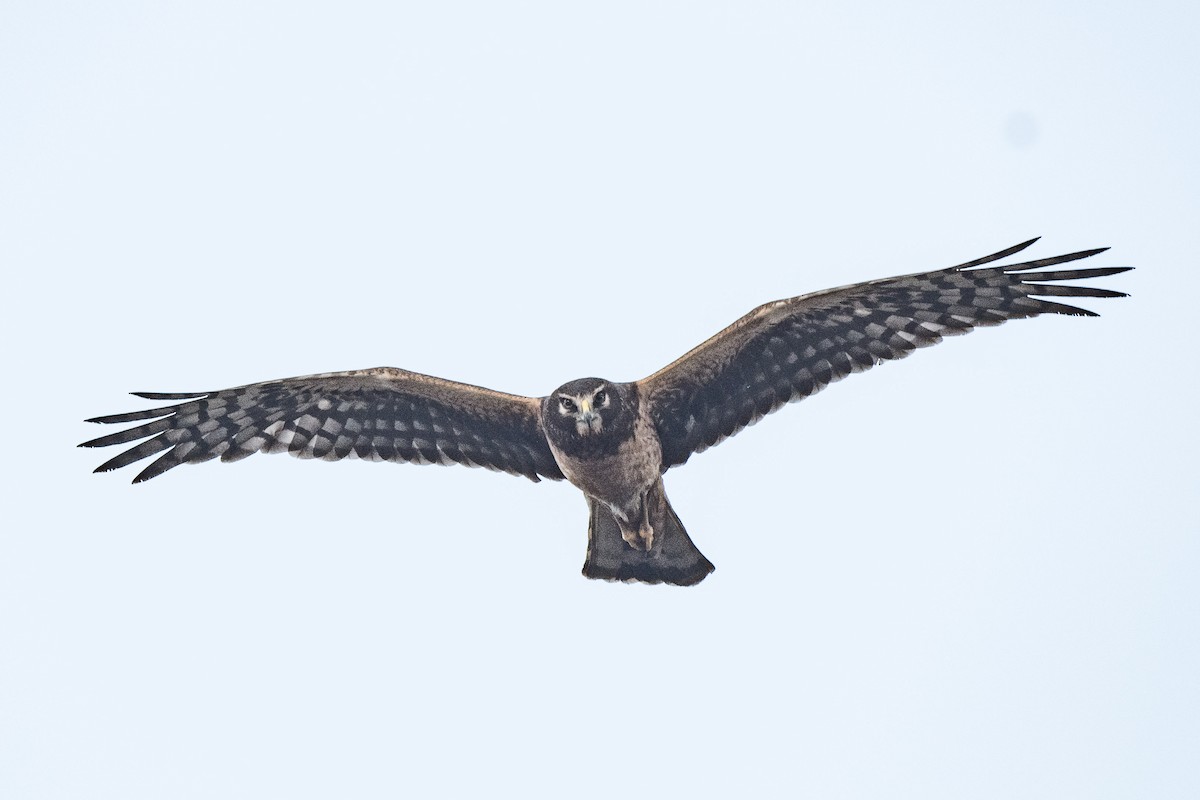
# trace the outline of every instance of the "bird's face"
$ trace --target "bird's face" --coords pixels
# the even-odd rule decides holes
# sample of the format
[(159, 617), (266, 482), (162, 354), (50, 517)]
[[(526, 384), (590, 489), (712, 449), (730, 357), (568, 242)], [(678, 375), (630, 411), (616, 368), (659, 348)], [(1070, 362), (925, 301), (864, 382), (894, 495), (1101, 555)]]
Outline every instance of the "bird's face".
[(615, 395), (607, 382), (597, 379), (585, 379), (567, 384), (556, 391), (552, 398), (556, 412), (562, 420), (573, 423), (577, 436), (589, 436), (600, 433), (604, 430), (605, 412), (612, 409)]
[(587, 378), (570, 382), (560, 387), (543, 401), (543, 419), (557, 430), (566, 433), (572, 433), (578, 437), (597, 437), (612, 429), (616, 421), (623, 417), (624, 407), (621, 386), (599, 378)]

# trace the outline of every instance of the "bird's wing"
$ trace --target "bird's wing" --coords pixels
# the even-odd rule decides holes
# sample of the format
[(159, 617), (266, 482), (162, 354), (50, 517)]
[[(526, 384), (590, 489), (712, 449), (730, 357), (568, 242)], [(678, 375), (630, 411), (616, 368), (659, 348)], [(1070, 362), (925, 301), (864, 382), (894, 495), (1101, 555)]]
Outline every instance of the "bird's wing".
[(147, 439), (98, 467), (97, 472), (119, 468), (154, 455), (162, 454), (134, 478), (134, 482), (146, 481), (179, 464), (203, 462), (218, 457), (229, 462), (260, 452), (286, 452), (304, 458), (340, 459), (350, 457), (401, 462), (477, 465), (531, 478), (563, 478), (549, 448), (539, 420), (539, 401), (393, 368), (381, 368), (306, 376), (246, 385), (219, 391), (176, 394), (134, 393), (142, 398), (183, 402), (161, 408), (93, 418), (89, 422), (143, 424), (83, 443), (82, 447), (102, 447)]
[(764, 304), (663, 369), (637, 383), (662, 441), (664, 470), (723, 440), (786, 404), (813, 394), (836, 380), (941, 341), (944, 336), (969, 332), (976, 327), (1047, 313), (1094, 316), (1093, 312), (1040, 297), (1121, 297), (1123, 293), (1098, 288), (1063, 285), (1057, 282), (1114, 275), (1131, 268), (1117, 267), (1029, 272), (1086, 258), (1108, 248), (1091, 250), (1007, 266), (980, 268), (1026, 248), (1036, 239), (952, 268), (866, 282)]

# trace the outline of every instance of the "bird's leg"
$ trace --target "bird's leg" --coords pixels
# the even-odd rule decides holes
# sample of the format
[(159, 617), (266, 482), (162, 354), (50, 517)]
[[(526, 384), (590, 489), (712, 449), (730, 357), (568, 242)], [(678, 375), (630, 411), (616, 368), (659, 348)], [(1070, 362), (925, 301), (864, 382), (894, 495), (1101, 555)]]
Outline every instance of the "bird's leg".
[(636, 510), (631, 515), (616, 515), (623, 540), (633, 549), (641, 551), (650, 551), (653, 545), (654, 532), (650, 517), (650, 503), (648, 497), (643, 496)]

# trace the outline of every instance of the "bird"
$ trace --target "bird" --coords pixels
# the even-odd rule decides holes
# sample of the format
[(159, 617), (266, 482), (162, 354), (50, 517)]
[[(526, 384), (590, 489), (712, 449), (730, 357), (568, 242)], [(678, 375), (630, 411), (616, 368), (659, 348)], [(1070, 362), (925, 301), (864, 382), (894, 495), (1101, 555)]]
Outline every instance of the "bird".
[(138, 425), (80, 444), (89, 448), (138, 443), (97, 467), (95, 472), (114, 470), (157, 455), (132, 481), (140, 484), (176, 466), (212, 460), (235, 461), (259, 452), (285, 452), (298, 457), (478, 466), (531, 479), (566, 480), (582, 491), (588, 506), (588, 543), (582, 574), (590, 579), (688, 586), (702, 582), (715, 568), (693, 542), (665, 494), (663, 474), (784, 406), (810, 396), (836, 381), (978, 327), (1045, 314), (1097, 316), (1094, 312), (1048, 298), (1115, 298), (1126, 293), (1062, 282), (1111, 276), (1133, 269), (1125, 266), (1045, 270), (1103, 253), (1104, 247), (1004, 266), (993, 264), (1035, 244), (1032, 240), (950, 268), (863, 282), (762, 304), (661, 370), (629, 383), (591, 377), (569, 381), (542, 398), (521, 396), (390, 367), (333, 372), (249, 384), (217, 391), (174, 393), (134, 392), (138, 398), (172, 403), (150, 409), (96, 417), (87, 422)]

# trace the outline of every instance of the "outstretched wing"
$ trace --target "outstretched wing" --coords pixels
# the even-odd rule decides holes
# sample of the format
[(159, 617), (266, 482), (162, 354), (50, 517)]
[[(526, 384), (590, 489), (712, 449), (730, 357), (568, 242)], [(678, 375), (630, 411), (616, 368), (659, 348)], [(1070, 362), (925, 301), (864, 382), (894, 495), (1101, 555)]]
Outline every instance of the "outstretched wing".
[(549, 449), (539, 419), (539, 401), (397, 369), (381, 368), (282, 379), (213, 392), (175, 394), (134, 393), (147, 399), (184, 401), (175, 405), (90, 419), (98, 423), (150, 422), (81, 444), (85, 447), (103, 447), (147, 439), (98, 467), (96, 472), (112, 470), (163, 453), (133, 479), (135, 483), (148, 480), (179, 464), (200, 462), (219, 457), (224, 461), (234, 461), (259, 452), (285, 452), (304, 458), (335, 460), (345, 458), (481, 466), (534, 479), (563, 477)]
[(852, 372), (863, 371), (885, 360), (903, 358), (915, 349), (939, 343), (944, 336), (964, 333), (978, 327), (1046, 313), (1097, 316), (1092, 312), (1039, 297), (1121, 297), (1123, 293), (1097, 288), (1061, 285), (1057, 282), (1114, 275), (1131, 268), (1120, 267), (1028, 272), (1093, 256), (1108, 248), (1085, 251), (1002, 267), (978, 268), (1028, 248), (1036, 239), (949, 269), (866, 282), (765, 304), (658, 372), (638, 382), (663, 445), (663, 469), (677, 465), (786, 404), (808, 396)]

